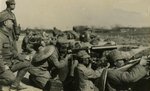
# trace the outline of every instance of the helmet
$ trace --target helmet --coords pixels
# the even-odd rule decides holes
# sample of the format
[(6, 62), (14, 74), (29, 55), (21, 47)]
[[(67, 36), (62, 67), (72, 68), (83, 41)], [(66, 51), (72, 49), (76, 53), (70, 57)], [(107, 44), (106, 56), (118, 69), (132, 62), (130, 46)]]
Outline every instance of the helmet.
[(118, 60), (125, 59), (124, 53), (122, 51), (114, 50), (112, 51), (108, 54), (108, 59), (112, 60), (114, 62)]
[(77, 53), (77, 57), (82, 58), (89, 58), (90, 57), (88, 53), (86, 51), (82, 50), (83, 51), (80, 51)]
[(80, 36), (80, 41), (87, 42), (89, 42), (91, 40), (90, 37), (90, 33), (87, 31), (83, 32)]
[(15, 4), (15, 0), (7, 0), (6, 3), (8, 5)]

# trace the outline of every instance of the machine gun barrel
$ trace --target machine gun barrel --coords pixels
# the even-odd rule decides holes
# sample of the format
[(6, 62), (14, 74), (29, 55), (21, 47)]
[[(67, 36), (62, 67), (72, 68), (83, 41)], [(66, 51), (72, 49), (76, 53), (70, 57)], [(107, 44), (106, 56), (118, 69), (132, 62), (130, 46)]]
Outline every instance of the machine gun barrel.
[(96, 50), (102, 50), (100, 51), (110, 50), (117, 49), (117, 46), (90, 46), (92, 47), (88, 47), (74, 48), (69, 50), (69, 53), (75, 53), (81, 50), (91, 51)]
[(91, 50), (110, 50), (117, 49), (117, 48), (116, 44), (115, 46), (93, 46), (92, 45)]

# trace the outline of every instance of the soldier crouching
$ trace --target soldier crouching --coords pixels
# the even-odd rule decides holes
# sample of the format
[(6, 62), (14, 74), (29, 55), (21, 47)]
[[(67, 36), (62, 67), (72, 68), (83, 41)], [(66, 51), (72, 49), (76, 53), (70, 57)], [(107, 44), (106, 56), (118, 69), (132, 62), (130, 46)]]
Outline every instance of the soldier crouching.
[(111, 51), (107, 57), (108, 57), (110, 63), (110, 67), (112, 68), (108, 69), (107, 68), (107, 73), (105, 79), (102, 80), (103, 85), (101, 86), (101, 90), (99, 91), (132, 91), (132, 86), (136, 86), (135, 85), (137, 82), (138, 81), (146, 76), (148, 71), (144, 65), (147, 63), (147, 60), (143, 59), (140, 60), (130, 64), (129, 63), (130, 60), (126, 60), (129, 58), (126, 58), (125, 54), (123, 52), (116, 50), (112, 50), (114, 51)]
[(56, 47), (52, 45), (47, 45), (49, 46), (46, 46), (42, 47), (44, 46), (39, 47), (39, 48), (36, 53), (33, 57), (33, 59), (31, 63), (32, 66), (31, 66), (29, 71), (30, 75), (29, 80), (30, 78), (30, 80), (36, 87), (46, 90), (51, 89), (50, 85), (48, 84), (51, 84), (50, 80), (53, 79), (51, 75), (49, 74), (55, 69), (60, 69), (64, 67), (67, 63), (69, 58), (70, 58), (70, 55), (67, 55), (63, 60), (59, 60), (59, 58), (58, 51)]
[[(12, 38), (10, 30), (11, 31), (12, 28), (13, 30), (13, 24), (14, 24), (11, 18), (12, 17), (0, 15), (0, 81), (1, 85), (7, 85), (11, 86), (12, 89), (15, 89), (20, 90), (25, 88), (21, 86), (20, 87), (20, 82), (28, 70), (28, 68), (30, 64), (29, 62), (23, 60), (27, 59), (22, 55), (17, 53), (17, 51), (13, 42), (14, 40)], [(13, 72), (15, 72), (18, 70), (16, 78), (13, 74)]]
[[(87, 52), (82, 50), (83, 51), (79, 51), (77, 54), (78, 59), (79, 63), (75, 69), (75, 74), (76, 82), (75, 86), (76, 84), (76, 88), (77, 90), (75, 91), (99, 91), (98, 87), (95, 85), (97, 85), (96, 83), (97, 79), (99, 81), (100, 78), (104, 69), (98, 68), (95, 70), (94, 71), (91, 67), (90, 56)], [(91, 79), (95, 79), (94, 84)]]

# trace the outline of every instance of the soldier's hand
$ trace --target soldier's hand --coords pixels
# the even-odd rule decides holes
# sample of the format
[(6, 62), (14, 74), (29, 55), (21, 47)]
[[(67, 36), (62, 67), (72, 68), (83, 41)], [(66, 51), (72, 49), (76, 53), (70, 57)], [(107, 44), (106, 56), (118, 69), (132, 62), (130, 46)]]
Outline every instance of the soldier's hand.
[(148, 64), (148, 60), (147, 59), (145, 56), (143, 56), (140, 61), (140, 65), (143, 65), (144, 66)]
[(66, 59), (71, 59), (73, 55), (71, 54), (67, 54), (66, 57)]
[(49, 58), (52, 60), (58, 60), (58, 56), (54, 54), (52, 54)]
[(78, 64), (78, 60), (73, 60), (72, 63), (72, 68), (75, 68)]
[(19, 54), (18, 53), (17, 58), (19, 61), (24, 61), (26, 56), (21, 54)]
[(16, 41), (20, 40), (19, 39), (19, 35), (16, 35)]
[(10, 69), (6, 64), (5, 67), (6, 70)]
[(78, 60), (72, 60), (71, 65), (71, 69), (70, 76), (74, 76), (74, 72), (75, 66), (76, 68), (78, 64)]

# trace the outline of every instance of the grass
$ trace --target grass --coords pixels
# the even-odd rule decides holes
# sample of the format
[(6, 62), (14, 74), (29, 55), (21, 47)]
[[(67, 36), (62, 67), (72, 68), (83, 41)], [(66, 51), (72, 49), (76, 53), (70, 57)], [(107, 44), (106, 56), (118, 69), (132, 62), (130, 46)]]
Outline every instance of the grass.
[(98, 34), (101, 38), (110, 40), (114, 41), (119, 45), (138, 45), (149, 46), (150, 44), (150, 34), (137, 34), (139, 35), (131, 34), (116, 34), (112, 33), (114, 34), (110, 33), (105, 33), (107, 34)]

